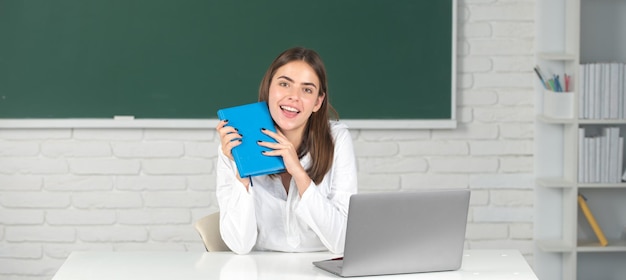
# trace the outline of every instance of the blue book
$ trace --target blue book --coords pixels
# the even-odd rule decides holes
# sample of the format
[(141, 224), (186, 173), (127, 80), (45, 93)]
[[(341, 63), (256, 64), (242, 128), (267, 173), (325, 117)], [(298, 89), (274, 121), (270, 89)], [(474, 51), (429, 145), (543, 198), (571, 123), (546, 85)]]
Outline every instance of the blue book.
[(257, 141), (273, 142), (276, 143), (274, 139), (264, 134), (261, 130), (263, 128), (276, 132), (273, 121), (269, 112), (268, 106), (266, 102), (257, 102), (233, 107), (219, 109), (217, 113), (219, 120), (228, 120), (227, 125), (236, 128), (242, 136), (242, 143), (232, 150), (233, 157), (240, 175), (242, 177), (265, 175), (279, 173), (285, 171), (284, 163), (281, 156), (266, 156), (261, 152), (271, 149), (258, 145)]

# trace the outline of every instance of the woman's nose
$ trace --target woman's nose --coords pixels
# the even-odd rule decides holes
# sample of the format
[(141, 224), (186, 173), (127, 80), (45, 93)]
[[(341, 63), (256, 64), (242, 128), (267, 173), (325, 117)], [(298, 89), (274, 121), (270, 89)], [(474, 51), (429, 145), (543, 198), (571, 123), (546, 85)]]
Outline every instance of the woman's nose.
[(289, 88), (287, 91), (287, 95), (289, 99), (298, 99), (299, 97), (298, 90), (295, 88)]

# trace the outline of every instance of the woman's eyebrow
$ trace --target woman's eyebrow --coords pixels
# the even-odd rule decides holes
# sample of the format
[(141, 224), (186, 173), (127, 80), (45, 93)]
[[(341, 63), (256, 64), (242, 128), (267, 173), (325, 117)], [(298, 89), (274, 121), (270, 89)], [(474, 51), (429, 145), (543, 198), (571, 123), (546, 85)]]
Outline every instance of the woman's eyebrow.
[(288, 77), (283, 75), (284, 76), (280, 76), (276, 78), (279, 79), (285, 79), (293, 83), (294, 81), (294, 80)]
[[(289, 77), (283, 75), (276, 78), (279, 79), (285, 79), (289, 81), (290, 82), (294, 83), (294, 80)], [(300, 84), (303, 84), (301, 85), (311, 86), (315, 87), (317, 90), (317, 85), (315, 83), (309, 82), (304, 82)]]
[(302, 83), (302, 85), (306, 85), (311, 86), (317, 89), (317, 88), (316, 84), (309, 82), (304, 82), (306, 83)]

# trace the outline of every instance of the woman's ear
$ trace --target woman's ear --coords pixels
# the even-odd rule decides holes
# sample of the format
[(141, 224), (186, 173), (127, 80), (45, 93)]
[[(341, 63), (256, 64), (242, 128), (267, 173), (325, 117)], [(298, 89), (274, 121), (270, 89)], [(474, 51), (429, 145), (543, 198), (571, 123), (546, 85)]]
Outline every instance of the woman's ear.
[(325, 97), (325, 93), (319, 94), (316, 100), (315, 105), (313, 109), (313, 112), (317, 112), (321, 107), (324, 99)]

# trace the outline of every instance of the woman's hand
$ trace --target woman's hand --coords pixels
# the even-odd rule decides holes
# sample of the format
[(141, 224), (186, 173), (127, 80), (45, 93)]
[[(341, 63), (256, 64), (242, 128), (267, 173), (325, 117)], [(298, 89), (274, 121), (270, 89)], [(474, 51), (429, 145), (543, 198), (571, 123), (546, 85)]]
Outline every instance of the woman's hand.
[(234, 160), (232, 153), (232, 149), (237, 146), (241, 144), (242, 135), (239, 134), (237, 129), (231, 126), (226, 126), (228, 120), (221, 120), (217, 125), (216, 129), (219, 135), (222, 148), (222, 152), (231, 160)]
[(264, 151), (263, 154), (267, 156), (278, 156), (282, 157), (286, 170), (294, 179), (298, 188), (300, 195), (302, 195), (312, 181), (301, 164), (295, 146), (279, 131), (276, 133), (263, 128), (262, 132), (277, 141), (277, 143), (262, 141), (257, 142), (261, 146), (272, 149), (269, 151)]
[[(229, 120), (221, 120), (216, 127), (216, 129), (220, 138), (222, 152), (232, 161), (234, 160), (232, 153), (232, 149), (242, 143), (241, 139), (242, 135), (239, 134), (237, 129), (231, 126), (226, 126)], [(245, 186), (247, 191), (250, 183), (250, 178), (241, 178), (237, 169), (234, 169), (238, 180)]]

